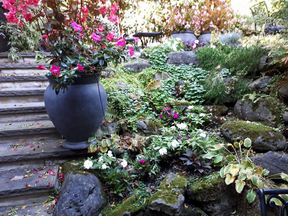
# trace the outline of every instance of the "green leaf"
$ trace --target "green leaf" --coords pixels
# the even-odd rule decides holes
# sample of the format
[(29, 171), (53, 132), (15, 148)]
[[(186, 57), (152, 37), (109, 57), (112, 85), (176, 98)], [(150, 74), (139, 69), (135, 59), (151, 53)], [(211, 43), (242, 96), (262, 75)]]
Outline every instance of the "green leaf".
[(238, 194), (239, 192), (239, 194), (243, 191), (245, 184), (245, 182), (241, 180), (236, 180), (235, 183), (235, 188)]
[(214, 157), (216, 157), (214, 156), (218, 153), (214, 152), (209, 152), (203, 156), (203, 158), (208, 159), (212, 159)]
[(231, 176), (230, 174), (227, 174), (225, 179), (225, 183), (228, 185), (234, 182), (235, 178), (235, 176)]
[(288, 182), (288, 175), (284, 173), (281, 173), (280, 175), (281, 179), (285, 180), (284, 181)]
[(271, 201), (276, 202), (274, 203), (278, 206), (282, 206), (282, 202), (278, 199), (276, 198), (272, 198)]
[(222, 167), (220, 170), (220, 177), (223, 178), (225, 177), (224, 171), (225, 167)]
[(252, 203), (255, 199), (256, 198), (256, 194), (253, 190), (249, 190), (249, 192), (248, 192), (246, 197), (248, 202), (248, 203)]
[(240, 146), (238, 142), (234, 142), (234, 146), (237, 148), (239, 148), (239, 146)]
[(264, 185), (262, 180), (258, 179), (257, 182), (257, 187), (260, 188), (264, 188)]
[(257, 182), (259, 178), (255, 175), (252, 175), (251, 178), (252, 184), (256, 186), (257, 186)]
[(95, 153), (97, 150), (97, 145), (90, 145), (88, 148), (88, 153)]
[(216, 156), (213, 162), (216, 164), (220, 162), (221, 162), (224, 157), (224, 155), (222, 154), (220, 154)]
[(234, 155), (228, 155), (228, 157), (227, 155), (225, 159), (229, 162), (235, 161), (236, 160), (236, 156)]
[(240, 168), (239, 169), (239, 165), (233, 164), (230, 166), (229, 173), (233, 174), (232, 175), (232, 176), (236, 176), (239, 172)]
[(244, 145), (246, 148), (250, 148), (252, 144), (252, 140), (250, 138), (246, 138), (244, 141)]
[[(266, 169), (263, 169), (263, 173), (262, 174), (263, 176), (267, 176), (268, 175), (270, 171)], [(287, 177), (287, 180), (284, 180), (288, 182), (288, 179)], [(288, 175), (286, 176), (288, 177)]]
[(231, 164), (230, 164), (228, 165), (224, 168), (224, 175), (225, 175), (231, 172), (230, 171)]

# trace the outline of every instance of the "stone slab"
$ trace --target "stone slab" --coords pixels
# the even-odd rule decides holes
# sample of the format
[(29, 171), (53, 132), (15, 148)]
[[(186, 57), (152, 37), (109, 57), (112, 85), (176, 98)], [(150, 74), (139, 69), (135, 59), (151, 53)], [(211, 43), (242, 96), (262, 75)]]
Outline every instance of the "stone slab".
[(33, 102), (31, 103), (28, 102), (24, 103), (0, 103), (0, 115), (11, 114), (25, 113), (46, 112), (45, 106), (44, 102)]
[(57, 182), (58, 170), (59, 166), (55, 165), (50, 167), (38, 167), (30, 166), (17, 168), (0, 172), (0, 186), (1, 184), (0, 191), (0, 198), (13, 197), (24, 195), (41, 193), (46, 192), (51, 192), (55, 190), (55, 186), (57, 186)]
[(50, 119), (47, 113), (41, 113), (36, 112), (32, 113), (19, 113), (11, 114), (1, 115), (0, 113), (0, 123), (5, 123), (9, 122), (9, 123), (13, 122), (26, 121), (39, 121), (48, 120)]
[(0, 97), (0, 104), (18, 103), (24, 103), (39, 102), (43, 102), (44, 100), (44, 94), (42, 95), (36, 95), (30, 96), (32, 95), (28, 96), (30, 95), (25, 96), (9, 97), (11, 96)]
[(43, 120), (45, 121), (37, 121), (21, 122), (1, 123), (0, 124), (0, 140), (5, 138), (3, 137), (27, 135), (40, 134), (54, 133), (58, 133), (52, 122), (48, 120)]
[[(5, 69), (31, 69), (36, 68), (37, 70), (37, 68), (40, 64), (38, 64), (27, 62), (29, 63), (14, 63), (4, 64), (0, 64), (0, 70)], [(45, 67), (49, 67), (49, 64), (41, 64)]]
[(27, 140), (27, 142), (11, 142), (10, 144), (0, 145), (0, 163), (8, 163), (19, 161), (38, 160), (43, 159), (61, 158), (84, 155), (91, 156), (86, 149), (74, 151), (69, 149), (66, 149), (61, 146), (63, 139), (57, 139), (55, 140), (32, 141)]
[(47, 88), (36, 88), (28, 89), (30, 88), (26, 88), (24, 89), (8, 89), (10, 90), (4, 89), (0, 90), (0, 97), (9, 97), (26, 96), (43, 95), (46, 89)]
[(11, 76), (5, 75), (7, 76), (0, 76), (0, 82), (15, 82), (32, 81), (47, 81), (49, 80), (45, 77), (47, 76), (41, 75), (37, 75), (23, 76), (19, 75), (21, 76), (13, 76), (9, 75)]
[(51, 207), (49, 207), (43, 206), (43, 203), (34, 203), (36, 204), (28, 205), (21, 205), (13, 207), (4, 207), (0, 208), (0, 216), (8, 216), (9, 214), (15, 216), (30, 216), (34, 215), (45, 216), (49, 216), (53, 215), (51, 213), (53, 208)]

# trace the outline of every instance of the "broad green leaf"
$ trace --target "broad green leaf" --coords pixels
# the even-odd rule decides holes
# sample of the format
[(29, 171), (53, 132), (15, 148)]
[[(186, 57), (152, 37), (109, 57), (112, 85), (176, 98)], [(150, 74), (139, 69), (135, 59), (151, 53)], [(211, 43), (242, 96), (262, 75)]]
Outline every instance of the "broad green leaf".
[(234, 181), (236, 177), (234, 176), (229, 175), (231, 174), (227, 174), (225, 179), (225, 183), (228, 185), (234, 182)]
[(231, 164), (230, 164), (228, 165), (224, 168), (224, 175), (225, 175), (231, 172), (230, 171)]
[(232, 176), (236, 176), (239, 172), (239, 170), (240, 170), (238, 165), (234, 164), (233, 163), (230, 167), (230, 169), (229, 173), (233, 174), (232, 175)]
[(97, 145), (90, 145), (88, 148), (88, 153), (95, 153), (97, 150)]
[(239, 143), (238, 142), (234, 142), (234, 146), (237, 148), (239, 148)]
[(225, 167), (222, 167), (220, 170), (220, 177), (223, 178), (225, 177), (224, 171)]
[[(263, 169), (263, 173), (262, 174), (263, 176), (267, 176), (268, 175), (270, 171), (266, 169)], [(288, 178), (287, 180), (288, 183)], [(288, 175), (286, 176), (288, 177)]]
[(246, 148), (250, 148), (252, 143), (252, 140), (250, 138), (246, 138), (244, 141), (244, 145)]
[(235, 183), (235, 188), (238, 194), (239, 192), (239, 194), (243, 191), (245, 184), (245, 182), (241, 180), (236, 180)]
[(224, 155), (222, 154), (220, 154), (216, 156), (213, 162), (216, 164), (220, 162), (221, 162), (224, 157)]
[(285, 180), (284, 181), (288, 182), (288, 175), (284, 173), (281, 173), (280, 175), (281, 179)]
[(216, 150), (221, 150), (223, 148), (224, 144), (217, 144), (213, 146), (213, 150), (215, 151)]
[(259, 178), (255, 175), (253, 175), (252, 174), (251, 179), (253, 185), (257, 185), (257, 182)]
[(227, 155), (225, 159), (229, 162), (237, 160), (236, 159), (235, 155), (228, 155), (228, 157)]
[(249, 178), (249, 181), (252, 177), (253, 171), (253, 169), (246, 169), (245, 172), (248, 180)]
[(214, 157), (216, 157), (214, 156), (218, 154), (215, 152), (209, 152), (203, 156), (203, 158), (210, 159), (212, 159)]
[(238, 177), (237, 179), (240, 180), (245, 180), (246, 178), (246, 174), (242, 172), (239, 172)]
[(278, 206), (282, 206), (282, 203), (279, 199), (273, 198), (270, 200), (276, 203), (275, 204)]
[(256, 198), (256, 194), (253, 190), (249, 190), (249, 192), (248, 192), (246, 197), (248, 202), (248, 203), (252, 203), (255, 199)]
[(257, 182), (257, 187), (260, 188), (264, 188), (264, 185), (262, 180), (258, 179)]

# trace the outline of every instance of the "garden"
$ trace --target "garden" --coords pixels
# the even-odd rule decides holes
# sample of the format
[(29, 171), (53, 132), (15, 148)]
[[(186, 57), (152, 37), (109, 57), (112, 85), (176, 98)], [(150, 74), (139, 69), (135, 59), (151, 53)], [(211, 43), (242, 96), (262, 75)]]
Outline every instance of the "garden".
[[(41, 65), (38, 70), (47, 70), (50, 85), (45, 93), (45, 107), (55, 126), (68, 141), (63, 143), (63, 148), (87, 149), (90, 155), (81, 160), (65, 162), (62, 166), (60, 183), (63, 187), (48, 198), (47, 203), (54, 208), (54, 215), (101, 215), (105, 216), (136, 215), (200, 215), (228, 215), (260, 215), (257, 189), (288, 189), (287, 151), (288, 123), (287, 104), (288, 100), (287, 75), (288, 63), (287, 34), (288, 2), (280, 0), (267, 1), (265, 7), (255, 0), (253, 10), (266, 13), (244, 15), (236, 13), (229, 0), (167, 1), (146, 1), (106, 0), (96, 1), (50, 0), (39, 2), (35, 0), (4, 0), (3, 5), (8, 22), (1, 25), (2, 36), (9, 39), (9, 57), (15, 61), (21, 57), (21, 52), (34, 51)], [(86, 133), (88, 142), (77, 143), (86, 132), (86, 123), (92, 120), (91, 114), (85, 117), (85, 124), (80, 123), (81, 108), (76, 104), (63, 105), (58, 102), (66, 100), (63, 95), (77, 92), (84, 81), (76, 81), (82, 77), (98, 85), (92, 90), (83, 90), (85, 95), (93, 93), (87, 104), (100, 115), (95, 126), (88, 126), (99, 130)], [(162, 32), (152, 41), (146, 38), (132, 37), (136, 32)], [(59, 124), (66, 121), (61, 118), (70, 110), (74, 115), (72, 121), (81, 127)], [(279, 199), (273, 198), (274, 205), (279, 206), (283, 204)], [(283, 200), (288, 201), (288, 195), (280, 195)], [(72, 199), (69, 193), (80, 194)], [(272, 209), (269, 215), (278, 215)], [(46, 57), (42, 51), (52, 53)], [(96, 102), (91, 98), (99, 94)], [(77, 130), (82, 133), (76, 136)]]

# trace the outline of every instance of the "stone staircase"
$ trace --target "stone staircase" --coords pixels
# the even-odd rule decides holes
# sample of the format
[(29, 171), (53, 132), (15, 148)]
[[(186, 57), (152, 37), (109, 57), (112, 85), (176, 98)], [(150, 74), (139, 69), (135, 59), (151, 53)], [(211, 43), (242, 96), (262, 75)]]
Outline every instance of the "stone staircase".
[(7, 57), (7, 53), (0, 53), (0, 186), (0, 216), (5, 215), (17, 215), (21, 216), (28, 215), (52, 215), (51, 207), (47, 206), (43, 206), (49, 195), (58, 188), (58, 174), (59, 166), (66, 161), (82, 157), (87, 157), (87, 150), (75, 151), (65, 149), (61, 147), (62, 140), (46, 112), (44, 104), (44, 92), (49, 82), (44, 75), (46, 71), (41, 70), (37, 70), (38, 64), (35, 63), (35, 55), (30, 53), (22, 54), (23, 59), (16, 63), (11, 62)]

